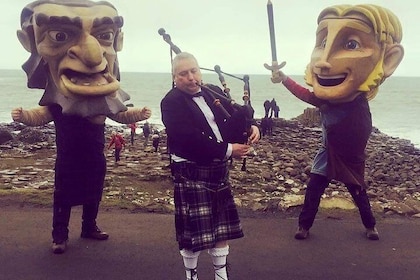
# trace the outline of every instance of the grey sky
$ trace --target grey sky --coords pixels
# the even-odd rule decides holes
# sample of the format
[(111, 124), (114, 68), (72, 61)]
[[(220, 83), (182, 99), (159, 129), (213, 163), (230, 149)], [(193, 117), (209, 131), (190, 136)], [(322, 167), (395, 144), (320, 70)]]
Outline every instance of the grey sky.
[[(213, 69), (214, 65), (220, 65), (223, 71), (234, 74), (270, 74), (263, 66), (264, 62), (271, 64), (271, 56), (266, 5), (268, 0), (118, 0), (110, 0), (124, 18), (124, 48), (118, 55), (122, 71), (143, 72), (170, 72), (170, 59), (169, 46), (158, 33), (159, 28), (164, 28), (171, 36), (173, 41), (181, 50), (193, 53), (200, 62), (200, 66)], [(403, 76), (419, 76), (420, 54), (420, 34), (417, 29), (417, 20), (420, 10), (420, 0), (370, 0), (365, 1), (349, 0), (296, 0), (292, 1), (278, 0), (271, 0), (273, 4), (278, 60), (288, 62), (283, 71), (289, 74), (302, 75), (310, 57), (315, 40), (316, 18), (323, 8), (337, 4), (355, 4), (368, 3), (381, 5), (393, 11), (402, 22), (403, 32), (402, 44), (405, 50), (404, 58), (394, 75)], [(3, 3), (0, 24), (4, 40), (0, 45), (0, 69), (19, 69), (29, 55), (20, 44), (16, 36), (16, 31), (20, 28), (19, 23), (20, 13), (23, 7), (31, 1), (15, 0)]]

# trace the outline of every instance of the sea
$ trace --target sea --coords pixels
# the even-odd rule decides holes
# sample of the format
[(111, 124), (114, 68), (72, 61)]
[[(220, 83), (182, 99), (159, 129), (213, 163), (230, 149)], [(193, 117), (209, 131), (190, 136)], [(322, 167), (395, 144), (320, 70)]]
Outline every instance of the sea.
[[(412, 77), (390, 76), (380, 87), (378, 95), (370, 103), (373, 121), (373, 125), (382, 132), (390, 136), (408, 140), (420, 149), (420, 77)], [(282, 85), (270, 83), (270, 74), (230, 74), (224, 76), (232, 97), (238, 104), (243, 105), (244, 81), (245, 75), (249, 77), (250, 96), (255, 118), (262, 118), (264, 114), (263, 104), (266, 99), (270, 101), (274, 98), (280, 109), (279, 117), (286, 119), (291, 119), (301, 114), (305, 109), (312, 106), (299, 100), (287, 91)], [(131, 98), (127, 103), (137, 107), (148, 106), (152, 111), (152, 115), (148, 122), (157, 126), (163, 128), (160, 110), (160, 101), (172, 87), (171, 73), (166, 73), (121, 72), (121, 88), (127, 92)], [(0, 85), (2, 89), (0, 103), (0, 123), (8, 123), (12, 121), (10, 114), (11, 110), (16, 107), (22, 107), (27, 109), (37, 107), (44, 90), (28, 89), (25, 71), (16, 69), (17, 70), (0, 70)], [(203, 82), (222, 86), (216, 73), (203, 71)], [(290, 76), (295, 80), (304, 85), (303, 76)], [(112, 125), (120, 125), (110, 120), (106, 121)]]

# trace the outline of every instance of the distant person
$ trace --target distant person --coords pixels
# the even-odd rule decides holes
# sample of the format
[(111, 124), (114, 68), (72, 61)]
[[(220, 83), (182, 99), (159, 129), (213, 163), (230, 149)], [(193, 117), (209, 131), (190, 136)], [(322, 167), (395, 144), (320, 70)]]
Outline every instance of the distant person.
[(273, 134), (273, 119), (269, 117), (265, 117), (261, 120), (261, 124), (262, 136), (272, 136)]
[[(231, 143), (227, 136), (231, 129), (227, 127), (222, 113), (212, 101), (212, 93), (206, 88), (201, 88), (202, 77), (198, 63), (194, 56), (188, 53), (181, 52), (174, 57), (172, 69), (173, 81), (176, 86), (166, 94), (161, 103), (162, 120), (166, 128), (168, 144), (171, 154), (171, 167), (174, 183), (175, 219), (176, 236), (186, 272), (186, 279), (198, 280), (197, 271), (198, 258), (202, 251), (207, 251), (213, 262), (215, 280), (228, 279), (226, 267), (229, 250), (228, 240), (244, 237), (229, 180), (229, 170), (227, 161), (230, 156), (241, 158), (247, 155), (251, 150), (251, 146), (247, 144)], [(249, 144), (256, 143), (259, 138), (258, 126), (252, 125), (249, 132)], [(232, 113), (232, 109), (228, 102), (220, 99), (222, 105)], [(220, 88), (210, 85), (214, 91), (222, 92)]]
[(279, 114), (280, 110), (279, 104), (278, 106), (277, 103), (273, 109), (274, 113), (274, 118), (279, 118)]
[(267, 118), (269, 115), (270, 110), (271, 106), (271, 104), (269, 100), (265, 100), (263, 104), (265, 112), (265, 116), (263, 117)]
[(112, 133), (111, 140), (108, 146), (108, 150), (109, 149), (113, 146), (114, 146), (114, 151), (115, 163), (119, 162), (120, 160), (120, 155), (122, 150), (125, 146), (125, 141), (122, 135), (114, 131)]
[(266, 136), (268, 131), (268, 117), (265, 117), (261, 119), (261, 123), (260, 125), (261, 129), (262, 137)]
[(158, 150), (160, 139), (159, 131), (158, 130), (154, 130), (154, 132), (151, 138), (152, 138), (152, 144), (154, 148), (154, 152), (158, 152)]
[(143, 129), (144, 143), (144, 148), (146, 148), (148, 144), (149, 139), (151, 131), (150, 124), (146, 121), (144, 125), (143, 126), (142, 131)]
[(277, 104), (274, 98), (273, 98), (270, 103), (270, 113), (269, 117), (272, 118), (275, 111), (275, 109), (277, 106)]
[(273, 127), (274, 123), (273, 118), (269, 117), (268, 119), (267, 117), (267, 134), (270, 136), (274, 135), (273, 134)]
[(266, 134), (267, 128), (266, 121), (266, 117), (263, 117), (261, 120), (260, 126), (261, 130), (261, 135), (263, 138)]
[(403, 58), (404, 50), (400, 44), (402, 37), (402, 30), (399, 20), (391, 11), (376, 5), (339, 5), (325, 8), (318, 17), (318, 30), (316, 34), (316, 44), (307, 67), (305, 79), (308, 84), (313, 87), (313, 92), (299, 85), (281, 71), (272, 71), (272, 82), (281, 83), (293, 94), (303, 101), (320, 108), (322, 127), (322, 146), (315, 157), (305, 195), (304, 205), (299, 216), (298, 228), (295, 234), (295, 239), (306, 239), (315, 219), (322, 195), (332, 179), (343, 182), (347, 188), (358, 208), (367, 238), (371, 240), (379, 240), (379, 235), (367, 192), (368, 187), (365, 181), (365, 149), (372, 130), (372, 121), (368, 100), (374, 98), (381, 83), (393, 73)]
[(127, 126), (130, 128), (130, 139), (131, 145), (134, 145), (134, 141), (136, 133), (137, 125), (137, 123), (132, 123)]

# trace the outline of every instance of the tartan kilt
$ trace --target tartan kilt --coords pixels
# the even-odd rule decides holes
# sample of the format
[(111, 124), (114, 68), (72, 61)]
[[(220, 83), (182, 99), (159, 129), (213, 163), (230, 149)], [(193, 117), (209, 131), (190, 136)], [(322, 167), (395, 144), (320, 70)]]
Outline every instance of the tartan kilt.
[[(194, 165), (189, 167), (187, 172), (183, 172), (175, 174), (174, 187), (175, 213), (176, 239), (179, 244), (179, 249), (186, 249), (194, 252), (206, 249), (214, 248), (217, 242), (240, 238), (244, 236), (240, 222), (239, 217), (232, 193), (230, 184), (228, 181), (228, 169), (226, 163), (215, 166), (198, 166)], [(195, 174), (194, 178), (188, 178), (190, 174)]]

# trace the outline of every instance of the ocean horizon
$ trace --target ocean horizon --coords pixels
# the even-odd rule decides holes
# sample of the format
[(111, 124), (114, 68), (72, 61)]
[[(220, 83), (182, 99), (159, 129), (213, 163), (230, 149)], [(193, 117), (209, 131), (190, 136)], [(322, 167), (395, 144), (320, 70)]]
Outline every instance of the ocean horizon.
[[(418, 117), (420, 106), (420, 77), (411, 77), (391, 76), (380, 86), (378, 95), (370, 102), (372, 117), (374, 126), (387, 135), (411, 141), (416, 147), (420, 149), (420, 125), (418, 121)], [(148, 122), (163, 127), (160, 114), (160, 101), (172, 86), (171, 73), (121, 72), (121, 88), (129, 94), (131, 98), (127, 103), (139, 107), (149, 106), (152, 111), (152, 116)], [(288, 92), (282, 85), (271, 83), (269, 74), (249, 75), (249, 79), (251, 103), (255, 111), (254, 117), (258, 119), (264, 116), (263, 101), (275, 99), (280, 108), (280, 118), (291, 119), (303, 113), (304, 109), (312, 106), (301, 101)], [(13, 108), (22, 107), (27, 109), (37, 107), (44, 90), (31, 89), (27, 88), (26, 74), (21, 70), (0, 70), (0, 83), (2, 90), (0, 106), (0, 123), (12, 123), (10, 113)], [(235, 78), (225, 75), (225, 79), (232, 97), (238, 104), (242, 104), (242, 98), (244, 90), (243, 75), (234, 74)], [(222, 87), (217, 75), (211, 72), (203, 71), (203, 82), (217, 85)], [(291, 78), (304, 85), (303, 75), (291, 75)], [(107, 120), (108, 124), (119, 125), (113, 121)]]

